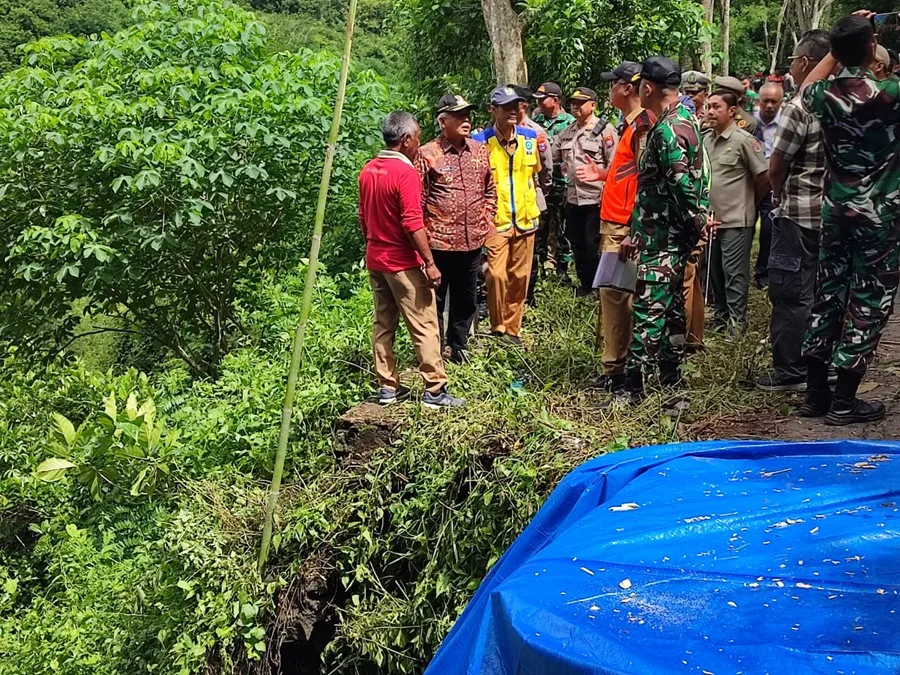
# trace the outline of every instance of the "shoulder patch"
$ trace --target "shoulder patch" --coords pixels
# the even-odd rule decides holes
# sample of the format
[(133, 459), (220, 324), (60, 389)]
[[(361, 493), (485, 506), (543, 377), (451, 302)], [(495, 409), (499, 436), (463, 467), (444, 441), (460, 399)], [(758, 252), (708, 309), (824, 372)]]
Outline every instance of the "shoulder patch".
[(761, 152), (762, 148), (760, 143), (754, 136), (752, 146), (754, 152), (757, 153)]
[(603, 134), (604, 141), (607, 148), (613, 148), (615, 144), (614, 137), (610, 134)]

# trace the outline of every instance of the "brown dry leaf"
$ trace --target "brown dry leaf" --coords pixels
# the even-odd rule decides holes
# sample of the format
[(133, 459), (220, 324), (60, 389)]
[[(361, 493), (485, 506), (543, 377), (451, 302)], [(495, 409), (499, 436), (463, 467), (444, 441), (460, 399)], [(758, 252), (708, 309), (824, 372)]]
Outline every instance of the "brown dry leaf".
[(861, 384), (858, 388), (857, 393), (867, 393), (873, 391), (881, 385), (877, 382), (868, 382)]

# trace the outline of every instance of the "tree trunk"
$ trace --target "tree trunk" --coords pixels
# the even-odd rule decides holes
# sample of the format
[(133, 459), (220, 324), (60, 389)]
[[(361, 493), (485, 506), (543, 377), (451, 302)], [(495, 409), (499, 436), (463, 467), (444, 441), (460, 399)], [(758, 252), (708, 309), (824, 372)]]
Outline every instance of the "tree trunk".
[(723, 57), (721, 65), (721, 71), (723, 75), (729, 75), (729, 60), (730, 38), (730, 14), (731, 0), (723, 0), (723, 26), (722, 30), (723, 36)]
[(781, 42), (781, 37), (783, 30), (786, 11), (791, 0), (784, 0), (780, 10), (776, 32), (775, 46), (772, 55), (772, 60), (769, 72), (773, 73), (776, 66)]
[(523, 22), (512, 6), (511, 0), (481, 0), (485, 23), (491, 42), (495, 72), (498, 84), (528, 84), (528, 77), (523, 45)]
[(711, 78), (712, 75), (712, 67), (711, 58), (712, 50), (711, 39), (712, 37), (711, 33), (713, 21), (714, 5), (714, 0), (701, 0), (704, 14), (704, 18), (707, 24), (707, 29), (706, 36), (702, 45), (702, 68), (704, 73)]

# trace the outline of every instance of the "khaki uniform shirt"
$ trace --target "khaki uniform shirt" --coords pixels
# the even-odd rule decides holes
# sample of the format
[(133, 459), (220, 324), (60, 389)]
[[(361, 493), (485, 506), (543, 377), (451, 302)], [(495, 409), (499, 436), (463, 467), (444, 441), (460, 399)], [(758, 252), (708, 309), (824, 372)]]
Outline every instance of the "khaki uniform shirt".
[(612, 125), (608, 124), (601, 130), (595, 130), (596, 125), (601, 121), (593, 116), (583, 128), (575, 122), (552, 140), (554, 164), (561, 163), (562, 171), (567, 180), (567, 188), (566, 197), (567, 203), (575, 205), (599, 205), (603, 188), (603, 181), (587, 182), (578, 180), (576, 176), (577, 168), (587, 164), (585, 156), (590, 156), (598, 166), (609, 168), (618, 140), (618, 135)]
[(711, 168), (710, 203), (716, 220), (722, 223), (721, 228), (754, 227), (756, 222), (755, 178), (768, 169), (761, 143), (745, 130), (733, 123), (717, 138), (711, 129), (704, 133), (703, 142), (709, 156)]

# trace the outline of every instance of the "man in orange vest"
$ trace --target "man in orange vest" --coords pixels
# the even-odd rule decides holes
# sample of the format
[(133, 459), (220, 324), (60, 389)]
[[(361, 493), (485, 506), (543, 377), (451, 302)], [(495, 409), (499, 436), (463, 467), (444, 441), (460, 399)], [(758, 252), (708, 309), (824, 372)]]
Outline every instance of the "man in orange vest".
[[(638, 162), (654, 120), (652, 114), (641, 107), (639, 94), (642, 66), (637, 62), (625, 61), (612, 71), (603, 73), (601, 77), (610, 84), (610, 103), (621, 111), (625, 125), (610, 166), (604, 169), (591, 162), (577, 169), (578, 180), (606, 180), (601, 200), (601, 253), (619, 252), (621, 242), (628, 236), (637, 188)], [(608, 390), (621, 386), (625, 379), (625, 367), (632, 335), (632, 297), (630, 293), (603, 287), (600, 291), (600, 315), (598, 323), (598, 335), (602, 336), (604, 347), (602, 360), (604, 371), (600, 386)]]

